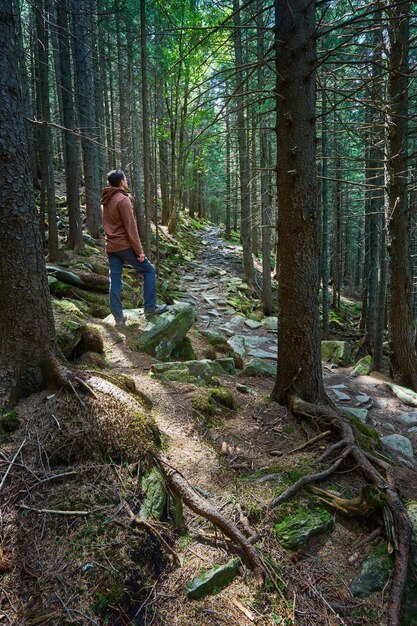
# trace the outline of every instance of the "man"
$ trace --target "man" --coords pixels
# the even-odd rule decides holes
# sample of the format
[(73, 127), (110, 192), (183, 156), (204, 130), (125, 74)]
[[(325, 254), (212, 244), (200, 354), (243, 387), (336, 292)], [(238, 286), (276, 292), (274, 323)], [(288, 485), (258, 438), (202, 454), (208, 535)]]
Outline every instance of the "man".
[(110, 269), (110, 308), (117, 326), (124, 326), (127, 318), (123, 313), (121, 298), (123, 265), (128, 264), (144, 276), (144, 311), (146, 318), (167, 311), (167, 305), (156, 306), (156, 275), (155, 268), (146, 257), (143, 250), (134, 216), (130, 199), (127, 192), (127, 180), (123, 171), (117, 169), (109, 172), (108, 177), (109, 186), (103, 189), (101, 200), (103, 211), (103, 223), (105, 232), (106, 250), (108, 256)]

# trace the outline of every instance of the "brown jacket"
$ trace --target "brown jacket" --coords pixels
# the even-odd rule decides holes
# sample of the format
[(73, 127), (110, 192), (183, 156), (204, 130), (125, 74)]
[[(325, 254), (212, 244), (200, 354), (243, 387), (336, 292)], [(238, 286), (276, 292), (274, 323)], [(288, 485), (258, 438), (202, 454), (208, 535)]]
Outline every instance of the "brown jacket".
[(103, 223), (105, 232), (106, 250), (107, 253), (120, 251), (128, 248), (132, 248), (137, 256), (143, 254), (143, 250), (134, 216), (130, 199), (128, 195), (123, 189), (116, 187), (107, 187), (102, 190), (101, 202), (103, 209)]

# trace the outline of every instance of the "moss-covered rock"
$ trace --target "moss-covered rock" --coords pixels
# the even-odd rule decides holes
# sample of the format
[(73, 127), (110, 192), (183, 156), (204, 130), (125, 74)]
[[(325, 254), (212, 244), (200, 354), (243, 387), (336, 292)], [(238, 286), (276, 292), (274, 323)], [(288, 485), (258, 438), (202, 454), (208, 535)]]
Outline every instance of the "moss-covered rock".
[(349, 590), (354, 597), (358, 597), (365, 598), (376, 592), (381, 590), (385, 587), (391, 572), (393, 565), (393, 558), (388, 553), (386, 546), (381, 547), (376, 550), (362, 563), (359, 571), (355, 578), (349, 586)]
[(158, 376), (162, 376), (168, 380), (176, 380), (180, 382), (192, 382), (209, 384), (212, 380), (214, 376), (221, 376), (228, 373), (223, 366), (224, 361), (233, 361), (233, 359), (224, 359), (213, 361), (204, 359), (202, 360), (197, 360), (178, 362), (157, 363), (152, 365), (151, 371)]
[(205, 572), (200, 576), (195, 578), (187, 584), (187, 594), (190, 599), (199, 599), (218, 589), (222, 588), (232, 581), (239, 573), (239, 567), (241, 563), (240, 558), (236, 557), (228, 561), (226, 564), (217, 566)]
[(370, 355), (366, 355), (366, 356), (360, 359), (355, 365), (350, 374), (351, 377), (355, 377), (369, 374), (371, 370), (372, 362), (372, 358)]
[(196, 360), (196, 354), (193, 347), (192, 343), (189, 337), (186, 336), (173, 350), (170, 356), (176, 360), (185, 361)]
[(321, 357), (323, 361), (327, 361), (343, 366), (347, 365), (351, 362), (352, 358), (352, 353), (351, 348), (348, 342), (344, 341), (321, 341)]
[(222, 386), (210, 388), (202, 392), (200, 391), (193, 396), (191, 401), (194, 409), (199, 412), (209, 416), (214, 414), (217, 408), (222, 407), (233, 411), (237, 406), (233, 396), (230, 390)]
[(7, 412), (0, 415), (0, 434), (8, 434), (13, 432), (18, 429), (20, 422), (18, 412), (13, 410)]
[[(135, 309), (125, 311), (127, 318), (127, 323), (129, 327), (138, 326), (138, 336), (136, 341), (130, 346), (151, 355), (162, 361), (169, 361), (172, 357), (172, 352), (184, 339), (188, 331), (195, 321), (195, 310), (189, 303), (180, 303), (169, 307), (167, 311), (163, 313), (146, 319), (141, 310)], [(113, 316), (110, 316), (103, 321), (110, 324), (114, 324)]]
[(77, 351), (81, 353), (90, 351), (91, 352), (95, 352), (103, 355), (104, 349), (104, 340), (101, 328), (94, 324), (88, 323), (82, 333), (80, 341), (77, 347)]
[(242, 376), (261, 377), (266, 377), (275, 378), (277, 371), (277, 367), (258, 358), (254, 358), (246, 364), (241, 372)]
[(211, 330), (204, 330), (200, 331), (202, 336), (213, 346), (217, 347), (219, 346), (223, 346), (227, 347), (227, 337), (221, 333)]
[(283, 547), (289, 550), (306, 549), (309, 539), (313, 536), (329, 531), (333, 528), (333, 517), (328, 511), (322, 508), (317, 508), (312, 510), (300, 510), (289, 518), (285, 519), (274, 526), (274, 530), (277, 537)]
[(56, 334), (59, 347), (63, 354), (68, 357), (80, 341), (82, 335), (86, 327), (86, 323), (80, 309), (73, 303), (67, 300), (53, 300), (52, 304), (54, 317)]
[(153, 468), (148, 474), (144, 476), (141, 482), (142, 490), (144, 496), (144, 500), (140, 508), (140, 519), (144, 520), (151, 519), (162, 520), (167, 499), (167, 493), (164, 479), (158, 468)]

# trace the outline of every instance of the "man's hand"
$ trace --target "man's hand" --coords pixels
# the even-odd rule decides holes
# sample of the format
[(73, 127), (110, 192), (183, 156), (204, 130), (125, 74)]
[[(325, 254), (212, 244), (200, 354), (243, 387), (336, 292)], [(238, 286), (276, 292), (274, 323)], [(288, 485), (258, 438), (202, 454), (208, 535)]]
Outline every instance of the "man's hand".
[(140, 263), (143, 263), (145, 260), (145, 254), (143, 253), (141, 254), (137, 257), (137, 258)]

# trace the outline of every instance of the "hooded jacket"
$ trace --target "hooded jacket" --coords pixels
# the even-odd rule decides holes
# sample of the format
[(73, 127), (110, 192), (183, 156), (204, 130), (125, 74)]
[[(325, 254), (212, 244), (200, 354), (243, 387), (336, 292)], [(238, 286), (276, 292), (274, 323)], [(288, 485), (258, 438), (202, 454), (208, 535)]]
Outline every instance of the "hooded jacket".
[(143, 250), (132, 208), (131, 202), (127, 193), (122, 189), (118, 187), (107, 187), (102, 190), (101, 202), (103, 209), (103, 224), (105, 232), (106, 252), (108, 253), (120, 251), (125, 249), (132, 248), (137, 256), (143, 255)]

